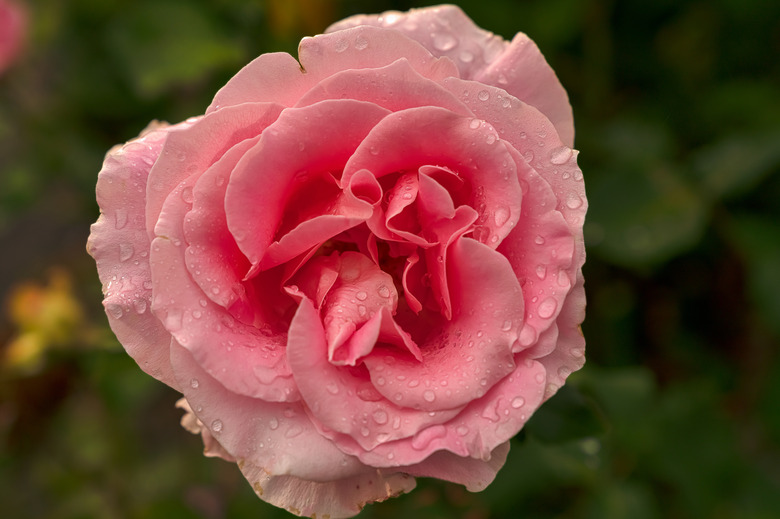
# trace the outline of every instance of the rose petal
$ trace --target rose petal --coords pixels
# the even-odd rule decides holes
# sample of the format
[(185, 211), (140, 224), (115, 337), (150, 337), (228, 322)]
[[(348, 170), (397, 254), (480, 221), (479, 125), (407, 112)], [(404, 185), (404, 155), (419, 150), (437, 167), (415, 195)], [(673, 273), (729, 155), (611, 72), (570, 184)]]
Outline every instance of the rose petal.
[(297, 102), (296, 107), (307, 106), (323, 100), (346, 98), (371, 102), (392, 111), (397, 111), (420, 106), (439, 106), (463, 115), (470, 115), (468, 108), (447, 90), (434, 81), (424, 77), (414, 70), (406, 58), (402, 58), (382, 67), (367, 69), (350, 69), (341, 71), (318, 83)]
[(434, 411), (459, 407), (481, 397), (494, 385), (514, 369), (514, 361), (511, 351), (522, 323), (523, 303), (520, 286), (507, 260), (491, 249), (469, 238), (461, 238), (452, 245), (447, 259), (449, 288), (453, 304), (453, 319), (449, 321), (440, 317), (427, 323), (414, 320), (426, 330), (406, 328), (413, 334), (427, 332), (430, 336), (417, 340), (423, 357), (422, 363), (414, 362), (401, 357), (388, 357), (377, 352), (365, 357), (364, 362), (378, 391), (394, 405), (426, 411)]
[(421, 463), (434, 453), (444, 450), (465, 458), (490, 460), (492, 452), (516, 434), (542, 402), (545, 394), (546, 375), (544, 366), (537, 361), (526, 359), (508, 376), (504, 378), (482, 397), (472, 401), (455, 417), (439, 424), (434, 423), (416, 433), (413, 438), (382, 443), (367, 451), (351, 437), (341, 435), (333, 438), (342, 451), (357, 457), (366, 464), (378, 467), (401, 467)]
[[(209, 300), (186, 269), (183, 222), (185, 215), (191, 210), (192, 204), (188, 197), (182, 195), (193, 188), (198, 176), (197, 172), (171, 192), (163, 207), (156, 231), (162, 233), (151, 243), (150, 264), (154, 296), (152, 310), (168, 331), (183, 346), (187, 347), (202, 366), (228, 389), (239, 394), (263, 398), (269, 401), (296, 401), (299, 397), (287, 365), (284, 350), (284, 332), (276, 332), (269, 328), (257, 328), (235, 319), (222, 307)], [(229, 153), (223, 160), (232, 161)]]
[(204, 171), (215, 162), (230, 148), (240, 141), (257, 136), (272, 122), (276, 119), (282, 109), (279, 105), (267, 103), (257, 103), (228, 108), (196, 119), (190, 120), (186, 126), (176, 128), (170, 134), (158, 158), (149, 174), (147, 193), (146, 215), (147, 229), (151, 240), (154, 236), (154, 228), (166, 197), (175, 186), (194, 173)]
[(471, 199), (469, 204), (479, 212), (480, 238), (494, 249), (511, 230), (517, 220), (522, 196), (517, 177), (515, 161), (509, 150), (490, 126), (479, 120), (463, 117), (443, 109), (434, 107), (420, 107), (390, 114), (371, 130), (345, 166), (342, 181), (346, 183), (355, 172), (364, 169), (371, 171), (379, 178), (399, 171), (416, 170), (423, 165), (433, 165), (447, 168), (455, 172), (471, 185)]
[(458, 70), (450, 60), (433, 58), (432, 54), (417, 42), (396, 31), (367, 26), (360, 26), (333, 33), (320, 35), (310, 38), (304, 38), (299, 45), (299, 56), (302, 66), (306, 73), (320, 80), (345, 70), (362, 69), (374, 69), (388, 65), (404, 57), (414, 70), (424, 77), (434, 80), (440, 80), (450, 76), (458, 77)]
[[(371, 128), (389, 112), (370, 103), (348, 100), (329, 100), (307, 107), (285, 111), (263, 134), (257, 147), (245, 155), (229, 182), (225, 199), (228, 225), (240, 248), (253, 265), (259, 265), (274, 239), (277, 229), (281, 224), (287, 210), (287, 200), (296, 188), (307, 181), (307, 177), (341, 170), (349, 157)], [(324, 234), (311, 244), (309, 237), (304, 241), (312, 247), (329, 239), (333, 234)], [(343, 230), (355, 224), (354, 220), (342, 214), (341, 221)]]
[(351, 371), (328, 362), (325, 334), (319, 317), (309, 298), (303, 298), (290, 326), (287, 349), (288, 359), (300, 391), (312, 416), (322, 433), (329, 437), (342, 433), (352, 438), (366, 449), (372, 449), (378, 444), (400, 438), (408, 438), (424, 427), (432, 423), (441, 423), (453, 417), (459, 410), (451, 410), (431, 415), (411, 409), (400, 407), (383, 399), (376, 391), (385, 383), (381, 380), (369, 380), (360, 370)]
[(388, 28), (401, 33), (418, 42), (435, 56), (447, 56), (457, 65), (461, 77), (470, 79), (481, 71), (508, 47), (508, 43), (499, 36), (480, 28), (456, 5), (442, 5), (433, 7), (411, 10), (406, 13), (391, 11), (378, 15), (357, 15), (340, 21), (327, 28), (326, 32), (333, 32), (360, 25), (370, 25)]
[(484, 490), (494, 479), (497, 473), (504, 465), (510, 448), (508, 441), (501, 444), (492, 451), (488, 460), (466, 458), (445, 450), (435, 452), (418, 464), (403, 467), (404, 472), (417, 477), (431, 477), (464, 485), (470, 492), (478, 492)]
[(152, 294), (148, 253), (150, 242), (143, 217), (146, 200), (146, 182), (152, 165), (157, 158), (172, 127), (162, 126), (149, 129), (138, 138), (108, 152), (98, 178), (97, 199), (101, 212), (99, 219), (91, 228), (87, 249), (96, 262), (105, 298), (103, 302), (111, 329), (127, 351), (144, 371), (178, 390), (168, 359), (170, 335), (150, 310)]
[(407, 13), (389, 12), (378, 15), (359, 15), (348, 18), (330, 26), (326, 32), (332, 32), (360, 25), (370, 25), (389, 28), (405, 35), (420, 43), (436, 57), (447, 56), (458, 66), (461, 78), (474, 80), (480, 83), (502, 88), (517, 98), (541, 111), (553, 123), (563, 142), (572, 147), (574, 138), (573, 116), (567, 93), (535, 43), (523, 33), (518, 33), (510, 43), (495, 35), (478, 27), (458, 6), (444, 5), (427, 8), (412, 10)]

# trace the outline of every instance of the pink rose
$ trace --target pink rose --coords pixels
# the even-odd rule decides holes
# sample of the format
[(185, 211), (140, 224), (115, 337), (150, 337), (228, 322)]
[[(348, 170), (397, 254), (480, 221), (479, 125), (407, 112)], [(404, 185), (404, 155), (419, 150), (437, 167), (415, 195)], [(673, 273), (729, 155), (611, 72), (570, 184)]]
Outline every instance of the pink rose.
[(207, 454), (235, 461), (263, 500), (302, 515), (350, 517), (367, 504), (412, 490), (417, 476), (442, 478), (479, 491), (489, 484), (506, 459), (510, 441), (532, 414), (583, 362), (584, 340), (578, 327), (584, 316), (582, 225), (587, 203), (573, 145), (573, 123), (566, 93), (534, 43), (521, 33), (509, 43), (476, 27), (456, 6), (441, 6), (416, 11), (350, 18), (299, 44), (299, 62), (285, 53), (264, 54), (248, 65), (220, 90), (204, 115), (173, 126), (157, 125), (107, 155), (96, 190), (102, 213), (87, 244), (103, 281), (107, 315), (117, 337), (145, 371), (183, 393), (184, 426), (203, 435)]
[(21, 49), (24, 36), (26, 32), (26, 15), (24, 10), (20, 6), (15, 3), (4, 0), (0, 0), (0, 73), (6, 70), (17, 56)]

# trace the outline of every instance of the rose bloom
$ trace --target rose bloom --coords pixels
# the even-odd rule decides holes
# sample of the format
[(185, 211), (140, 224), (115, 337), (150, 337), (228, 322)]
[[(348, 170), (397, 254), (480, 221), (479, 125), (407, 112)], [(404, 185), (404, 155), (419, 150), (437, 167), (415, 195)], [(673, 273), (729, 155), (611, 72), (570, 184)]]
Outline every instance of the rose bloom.
[(22, 7), (15, 3), (4, 0), (0, 0), (0, 74), (6, 70), (18, 55), (21, 50), (23, 41), (26, 31), (26, 14)]
[(109, 152), (98, 178), (97, 197), (102, 212), (87, 243), (104, 286), (104, 304), (113, 332), (143, 370), (183, 393), (184, 427), (203, 436), (206, 454), (235, 462), (261, 498), (301, 516), (352, 517), (366, 504), (410, 491), (417, 476), (441, 478), (477, 491), (487, 487), (506, 460), (510, 441), (534, 412), (583, 363), (584, 341), (579, 326), (584, 317), (582, 226), (587, 203), (573, 145), (573, 120), (566, 93), (535, 44), (522, 33), (509, 42), (479, 28), (456, 6), (348, 18), (300, 44), (299, 62), (284, 52), (261, 55), (219, 90), (205, 114), (175, 125), (154, 124), (136, 139)]

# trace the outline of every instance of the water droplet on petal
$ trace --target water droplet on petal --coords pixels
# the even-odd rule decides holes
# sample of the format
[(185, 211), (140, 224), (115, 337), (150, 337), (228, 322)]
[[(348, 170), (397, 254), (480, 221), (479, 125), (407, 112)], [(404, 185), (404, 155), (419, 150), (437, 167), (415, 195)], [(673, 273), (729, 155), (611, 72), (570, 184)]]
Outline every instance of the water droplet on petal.
[(115, 225), (116, 229), (121, 229), (125, 227), (127, 223), (128, 219), (128, 215), (126, 209), (120, 208), (115, 211)]
[(571, 148), (565, 145), (554, 149), (551, 152), (550, 160), (553, 164), (560, 165), (564, 164), (569, 161), (573, 153)]
[(433, 39), (433, 46), (438, 50), (444, 52), (450, 50), (456, 46), (458, 42), (456, 38), (450, 34), (444, 33), (438, 33), (432, 35)]
[(469, 124), (470, 129), (477, 129), (482, 125), (483, 121), (480, 119), (472, 119)]
[(326, 384), (326, 390), (330, 393), (334, 395), (338, 394), (339, 392), (339, 388), (337, 384), (333, 382), (331, 382)]
[(199, 382), (196, 378), (192, 378), (190, 382), (190, 387), (193, 389), (197, 389), (199, 386)]
[(502, 326), (502, 331), (507, 331), (511, 330), (512, 324), (513, 323), (509, 320), (505, 320)]
[(570, 209), (574, 210), (582, 206), (583, 202), (581, 198), (578, 194), (574, 193), (568, 193), (566, 200), (566, 206)]
[(269, 420), (269, 426), (271, 430), (275, 430), (279, 427), (279, 423), (277, 418), (274, 417)]
[(334, 46), (334, 50), (338, 53), (341, 53), (345, 51), (349, 46), (349, 42), (345, 39), (341, 39), (336, 42)]
[(510, 215), (510, 211), (505, 207), (501, 206), (496, 209), (494, 213), (494, 221), (497, 227), (503, 226), (509, 219)]
[(525, 399), (519, 396), (514, 398), (511, 402), (511, 406), (515, 409), (517, 409), (525, 405)]
[(133, 306), (137, 314), (142, 314), (146, 311), (148, 304), (147, 306), (147, 301), (144, 299), (139, 299), (134, 301)]
[(538, 316), (544, 319), (550, 318), (556, 311), (558, 304), (554, 298), (550, 297), (544, 300), (540, 304), (538, 308)]
[(526, 324), (521, 331), (518, 340), (521, 346), (527, 347), (535, 343), (537, 339), (537, 331), (530, 325)]
[(460, 53), (459, 57), (461, 61), (465, 63), (469, 63), (473, 61), (474, 57), (473, 53), (470, 52), (466, 50), (465, 50)]
[(436, 398), (434, 391), (430, 390), (425, 390), (423, 394), (423, 398), (428, 402), (433, 402)]
[(188, 204), (192, 203), (194, 199), (193, 192), (193, 188), (190, 186), (188, 186), (183, 189), (181, 193), (181, 197), (184, 202)]
[(111, 316), (117, 319), (118, 319), (122, 318), (123, 314), (123, 310), (121, 306), (117, 304), (110, 304), (106, 306), (106, 309)]
[(390, 297), (391, 293), (387, 286), (383, 285), (381, 285), (377, 290), (378, 294), (382, 297), (386, 298)]
[(388, 417), (387, 413), (383, 410), (382, 409), (378, 409), (373, 412), (372, 417), (374, 421), (378, 424), (382, 425), (388, 422)]
[(223, 429), (223, 423), (221, 420), (217, 419), (212, 422), (211, 426), (211, 430), (215, 433), (220, 433)]
[(367, 39), (362, 36), (358, 36), (355, 41), (355, 48), (358, 50), (363, 50), (368, 47), (369, 43)]
[(123, 262), (129, 260), (134, 254), (134, 248), (132, 244), (128, 243), (124, 243), (119, 245), (119, 259)]
[(477, 98), (481, 101), (487, 101), (490, 97), (490, 93), (486, 90), (481, 90), (478, 94)]
[(461, 425), (457, 427), (456, 431), (458, 435), (463, 436), (467, 435), (469, 433), (469, 429), (466, 425)]
[(545, 243), (545, 239), (541, 235), (537, 235), (534, 240), (534, 241), (537, 245), (541, 245)]

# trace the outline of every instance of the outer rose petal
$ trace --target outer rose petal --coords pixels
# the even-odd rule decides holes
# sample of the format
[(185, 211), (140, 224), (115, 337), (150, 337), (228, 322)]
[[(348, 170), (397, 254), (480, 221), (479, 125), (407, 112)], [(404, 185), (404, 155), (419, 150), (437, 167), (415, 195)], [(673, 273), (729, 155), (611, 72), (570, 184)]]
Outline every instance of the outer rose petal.
[(150, 243), (143, 216), (145, 207), (147, 178), (152, 165), (157, 158), (172, 127), (161, 125), (152, 125), (138, 138), (120, 147), (116, 147), (108, 153), (98, 178), (97, 198), (101, 211), (101, 216), (91, 229), (87, 250), (95, 259), (105, 298), (103, 303), (112, 329), (126, 350), (146, 372), (178, 390), (178, 386), (170, 367), (168, 347), (170, 335), (151, 311), (152, 286), (148, 254)]
[[(239, 466), (258, 495), (265, 500), (299, 515), (330, 514), (332, 518), (354, 516), (366, 503), (382, 500), (414, 489), (414, 479), (394, 470), (379, 470), (365, 466), (336, 449), (331, 442), (318, 434), (299, 404), (279, 404), (237, 395), (227, 390), (202, 370), (187, 350), (174, 343), (171, 350), (171, 360), (188, 404), (207, 431), (200, 431), (211, 445), (209, 437), (219, 442), (219, 447), (212, 445), (211, 452), (232, 461), (237, 460)], [(192, 429), (192, 419), (187, 422)]]
[(380, 15), (357, 15), (331, 25), (326, 32), (332, 32), (361, 25), (386, 27), (402, 33), (420, 43), (436, 57), (447, 56), (458, 66), (460, 77), (503, 88), (512, 95), (537, 108), (553, 122), (564, 143), (573, 147), (574, 131), (572, 110), (565, 90), (534, 42), (521, 32), (509, 43), (492, 33), (479, 28), (459, 7), (452, 5), (444, 5), (412, 10), (407, 13), (387, 12)]

